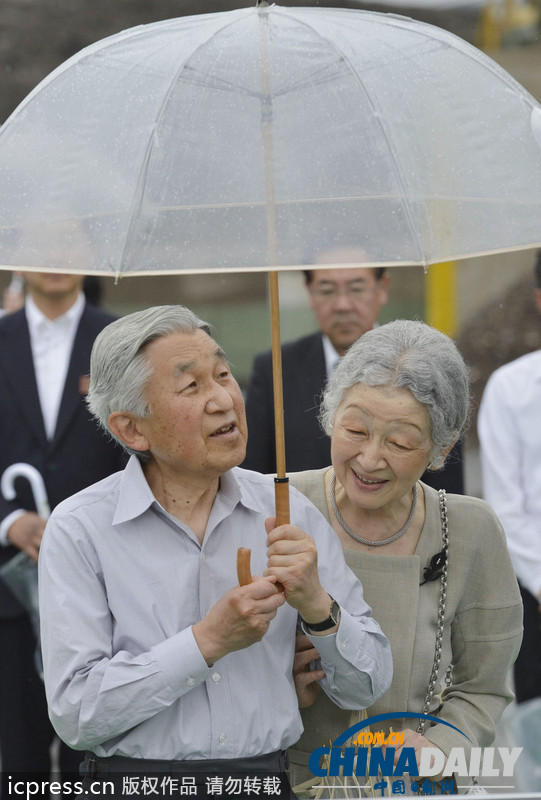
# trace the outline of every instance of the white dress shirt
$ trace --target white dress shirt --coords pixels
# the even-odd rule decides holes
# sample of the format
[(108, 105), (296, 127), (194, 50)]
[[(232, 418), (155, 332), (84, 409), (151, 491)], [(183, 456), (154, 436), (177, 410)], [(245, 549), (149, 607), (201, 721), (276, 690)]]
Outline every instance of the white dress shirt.
[[(323, 346), (327, 378), (330, 378), (341, 357), (335, 348), (330, 339), (326, 334), (322, 334), (322, 344)], [(379, 323), (377, 321), (373, 327), (379, 327)]]
[[(52, 440), (54, 433), (76, 333), (85, 305), (84, 293), (80, 292), (76, 301), (67, 312), (54, 320), (47, 318), (36, 305), (29, 294), (26, 299), (25, 308), (39, 398), (47, 439)], [(12, 524), (26, 512), (18, 508), (4, 518), (0, 524), (0, 545), (5, 546), (10, 544), (7, 535)]]
[[(238, 546), (252, 548), (252, 572), (260, 576), (267, 564), (265, 518), (275, 514), (273, 478), (237, 468), (223, 475), (201, 546), (194, 533), (156, 503), (137, 458), (133, 456), (125, 469), (57, 505), (47, 525), (39, 559), (43, 662), (50, 717), (61, 738), (76, 749), (90, 749), (99, 756), (121, 755), (136, 758), (175, 759), (232, 758), (258, 755), (286, 748), (299, 738), (302, 728), (292, 673), (298, 612), (286, 603), (279, 610), (262, 641), (227, 655), (208, 668), (191, 629), (226, 592), (237, 585), (236, 556)], [(291, 519), (314, 538), (318, 547), (321, 582), (343, 608), (338, 632), (314, 638), (326, 675), (322, 688), (343, 707), (365, 708), (389, 687), (392, 675), (390, 647), (363, 598), (361, 585), (346, 565), (339, 540), (320, 513), (301, 494), (291, 490)]]
[(330, 378), (334, 369), (340, 361), (340, 356), (332, 344), (329, 338), (323, 334), (322, 339), (326, 369), (327, 378)]
[(484, 497), (494, 509), (501, 521), (507, 537), (509, 551), (517, 577), (523, 586), (537, 597), (541, 591), (541, 350), (526, 355), (496, 370), (487, 384), (479, 411), (478, 429), (481, 446)]
[(79, 293), (77, 300), (67, 312), (53, 320), (45, 316), (30, 297), (27, 298), (25, 308), (28, 325), (38, 392), (47, 438), (51, 440), (54, 435), (71, 354), (78, 325), (84, 309), (85, 301), (83, 293)]

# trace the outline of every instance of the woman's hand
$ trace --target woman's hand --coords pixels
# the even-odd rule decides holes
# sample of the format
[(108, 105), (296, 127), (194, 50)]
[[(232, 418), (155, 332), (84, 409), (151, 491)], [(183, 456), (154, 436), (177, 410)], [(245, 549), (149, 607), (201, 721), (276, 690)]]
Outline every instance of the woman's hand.
[(297, 633), (293, 672), (295, 686), (298, 699), (299, 708), (305, 708), (311, 706), (314, 702), (321, 689), (318, 681), (325, 677), (324, 669), (310, 669), (310, 663), (320, 658), (319, 654), (306, 635)]
[[(404, 741), (395, 751), (394, 764), (396, 765), (403, 747), (414, 748), (417, 764), (419, 767), (422, 750), (427, 747), (433, 749), (436, 747), (435, 745), (420, 734), (410, 729), (406, 728), (404, 730)], [(432, 778), (432, 780), (438, 780), (437, 776), (436, 778)]]

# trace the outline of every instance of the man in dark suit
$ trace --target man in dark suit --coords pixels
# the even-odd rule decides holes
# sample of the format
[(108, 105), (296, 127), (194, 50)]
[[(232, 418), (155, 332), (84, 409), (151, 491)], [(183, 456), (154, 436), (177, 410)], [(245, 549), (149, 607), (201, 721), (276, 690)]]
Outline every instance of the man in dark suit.
[[(51, 509), (68, 496), (122, 468), (126, 459), (120, 449), (99, 430), (86, 408), (85, 399), (88, 383), (90, 353), (95, 337), (113, 318), (101, 310), (86, 303), (81, 290), (83, 278), (74, 275), (31, 273), (26, 275), (27, 297), (25, 308), (0, 319), (0, 474), (13, 463), (25, 462), (35, 467), (43, 477)], [(0, 580), (0, 749), (3, 773), (50, 772), (50, 753), (53, 731), (48, 719), (43, 685), (34, 667), (35, 640), (28, 616), (9, 589)], [(37, 560), (45, 522), (37, 513), (30, 487), (25, 479), (15, 481), (16, 497), (12, 502), (0, 496), (0, 564), (4, 564), (22, 550)], [(70, 750), (60, 759), (65, 769), (73, 769), (82, 757)]]
[[(321, 397), (328, 377), (342, 355), (364, 333), (376, 325), (380, 310), (387, 301), (390, 277), (384, 268), (349, 268), (323, 269), (304, 272), (310, 303), (321, 331), (282, 345), (282, 360), (286, 467), (288, 472), (322, 468), (330, 464), (330, 441), (319, 425), (318, 417)], [(272, 354), (267, 352), (256, 356), (246, 395), (246, 410), (248, 426), (247, 455), (242, 467), (266, 473), (276, 472), (274, 415), (272, 380)], [(425, 473), (423, 480), (438, 488), (442, 487), (451, 492), (463, 493), (463, 474), (459, 445), (452, 453), (443, 471)], [(361, 262), (365, 254), (351, 248), (324, 254), (318, 259), (320, 264)]]
[[(339, 359), (360, 336), (375, 325), (381, 308), (388, 300), (389, 276), (384, 269), (358, 268), (305, 270), (305, 281), (311, 306), (321, 331), (282, 346), (282, 359), (286, 461), (287, 470), (291, 472), (328, 466), (330, 462), (330, 441), (319, 425), (318, 417), (321, 395), (328, 376)], [(248, 427), (247, 457), (242, 466), (270, 474), (276, 470), (275, 453), (271, 352), (256, 356), (246, 396), (246, 408)], [(348, 263), (359, 260), (364, 255), (352, 249), (321, 255), (318, 260), (322, 263)]]

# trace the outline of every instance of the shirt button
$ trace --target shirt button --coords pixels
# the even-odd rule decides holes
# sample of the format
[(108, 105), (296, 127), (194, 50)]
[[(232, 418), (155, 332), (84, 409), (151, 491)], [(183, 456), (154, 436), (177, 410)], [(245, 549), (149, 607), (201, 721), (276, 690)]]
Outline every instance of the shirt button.
[(225, 743), (227, 739), (227, 735), (225, 733), (221, 733), (219, 736), (219, 742), (221, 743)]
[(196, 682), (194, 678), (193, 677), (189, 677), (187, 680), (187, 685), (191, 686), (195, 685)]
[(221, 677), (219, 673), (215, 672), (212, 676), (212, 680), (215, 682), (219, 682), (221, 679)]
[(346, 650), (347, 646), (347, 642), (342, 642), (341, 646), (341, 650), (343, 651)]

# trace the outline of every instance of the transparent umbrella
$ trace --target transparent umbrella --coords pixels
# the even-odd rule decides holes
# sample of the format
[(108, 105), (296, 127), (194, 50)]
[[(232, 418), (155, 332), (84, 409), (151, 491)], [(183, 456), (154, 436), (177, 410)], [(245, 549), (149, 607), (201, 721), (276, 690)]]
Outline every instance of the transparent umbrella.
[[(282, 424), (276, 270), (312, 266), (318, 252), (354, 246), (365, 254), (357, 266), (423, 265), (472, 256), (541, 245), (541, 107), (520, 85), (484, 54), (446, 31), (399, 16), (354, 10), (260, 6), (227, 12), (187, 17), (137, 27), (93, 44), (60, 66), (32, 92), (0, 129), (0, 266), (7, 269), (54, 269), (115, 275), (270, 270), (278, 439), (283, 437)], [(282, 445), (277, 441), (279, 479), (285, 476)]]
[(331, 250), (353, 241), (377, 265), (425, 264), (541, 244), (541, 109), (532, 97), (489, 58), (457, 37), (433, 26), (391, 15), (347, 9), (259, 7), (142, 25), (89, 46), (53, 72), (23, 102), (0, 130), (0, 263), (7, 268), (44, 267), (42, 232), (32, 237), (33, 226), (84, 224), (86, 242), (71, 248), (70, 268), (118, 275), (186, 271), (262, 270), (306, 265), (320, 249)]

